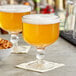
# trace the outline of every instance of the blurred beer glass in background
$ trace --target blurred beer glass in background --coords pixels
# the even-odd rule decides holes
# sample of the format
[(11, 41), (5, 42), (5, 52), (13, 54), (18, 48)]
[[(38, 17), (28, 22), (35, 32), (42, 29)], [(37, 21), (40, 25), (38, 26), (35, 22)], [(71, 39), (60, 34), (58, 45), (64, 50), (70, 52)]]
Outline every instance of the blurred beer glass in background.
[(73, 38), (76, 39), (76, 2), (75, 0), (74, 9), (74, 20), (75, 18), (74, 23), (74, 29), (73, 34)]
[(66, 11), (66, 15), (64, 25), (64, 30), (66, 34), (68, 34), (72, 35), (72, 36), (75, 40), (76, 36), (76, 13), (75, 8), (76, 10), (76, 5), (75, 1), (72, 1), (68, 0), (67, 2)]
[(30, 14), (31, 10), (31, 7), (30, 6), (15, 4), (17, 5), (12, 4), (14, 5), (6, 5), (8, 4), (0, 6), (0, 22), (1, 28), (7, 31), (8, 31), (9, 34), (11, 34), (11, 39), (10, 39), (13, 44), (14, 47), (13, 50), (14, 53), (18, 53), (22, 52), (21, 47), (18, 47), (18, 39), (19, 41), (18, 33), (21, 32), (22, 32), (22, 20), (21, 20), (23, 15), (25, 15)]
[(74, 28), (74, 13), (73, 15), (74, 11), (74, 5), (73, 1), (68, 0), (67, 2), (66, 11), (66, 15), (65, 19), (64, 26), (65, 33), (70, 34), (73, 32)]

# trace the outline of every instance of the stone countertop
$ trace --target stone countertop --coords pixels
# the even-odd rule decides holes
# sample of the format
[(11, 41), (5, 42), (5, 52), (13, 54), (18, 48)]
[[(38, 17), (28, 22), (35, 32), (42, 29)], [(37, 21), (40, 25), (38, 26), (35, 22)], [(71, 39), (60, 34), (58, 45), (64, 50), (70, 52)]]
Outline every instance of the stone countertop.
[[(66, 65), (63, 67), (58, 68), (51, 71), (46, 72), (44, 73), (40, 73), (26, 70), (17, 68), (14, 66), (17, 65), (21, 63), (26, 62), (33, 60), (35, 60), (36, 50), (37, 49), (32, 46), (28, 54), (12, 54), (7, 58), (3, 61), (0, 61), (0, 76), (75, 76), (76, 74), (76, 47), (70, 44), (61, 38), (59, 38), (55, 43), (50, 46), (49, 46), (45, 49), (46, 53), (46, 57), (45, 59), (49, 61), (57, 62), (58, 63), (62, 63)], [(19, 34), (20, 38), (19, 44), (24, 45), (28, 45), (23, 41), (22, 36), (21, 34), (20, 36)], [(5, 38), (3, 39), (8, 39), (9, 41), (10, 36), (8, 35), (0, 35), (0, 37)]]

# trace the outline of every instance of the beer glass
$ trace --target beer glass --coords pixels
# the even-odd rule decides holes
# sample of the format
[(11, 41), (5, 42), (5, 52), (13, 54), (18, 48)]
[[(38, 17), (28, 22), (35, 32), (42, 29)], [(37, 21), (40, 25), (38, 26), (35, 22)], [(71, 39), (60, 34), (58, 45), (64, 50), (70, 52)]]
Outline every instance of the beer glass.
[(40, 14), (32, 14), (24, 16), (23, 17), (22, 19), (23, 23), (23, 37), (26, 42), (36, 47), (37, 49), (37, 55), (36, 56), (37, 60), (35, 61), (31, 61), (33, 62), (27, 63), (26, 67), (27, 65), (27, 68), (31, 68), (30, 67), (37, 70), (40, 69), (40, 70), (45, 69), (45, 67), (49, 68), (48, 64), (49, 66), (48, 62), (43, 59), (44, 57), (45, 51), (45, 47), (46, 47), (52, 44), (58, 39), (59, 35), (59, 27), (60, 21), (58, 17), (52, 14), (44, 14), (46, 15)]
[(76, 39), (76, 15), (75, 17), (75, 24), (73, 34), (73, 38)]
[(66, 34), (71, 34), (73, 32), (74, 26), (74, 14), (73, 16), (74, 5), (73, 1), (68, 0), (66, 3), (67, 3), (66, 8), (66, 15), (64, 25), (64, 29)]
[(74, 6), (74, 11), (73, 16), (74, 14), (74, 29), (73, 34), (73, 38), (76, 39), (76, 0)]
[(76, 8), (76, 1), (72, 1), (68, 0), (67, 2), (66, 15), (64, 26), (65, 33), (67, 34), (71, 34), (74, 40), (75, 38), (76, 40), (76, 10), (75, 12)]
[[(22, 20), (21, 20), (23, 15), (25, 15), (30, 14), (31, 8), (30, 6), (22, 5), (4, 5), (0, 6), (0, 24), (1, 28), (7, 31), (8, 31), (9, 34), (11, 34), (11, 39), (10, 39), (13, 44), (14, 47), (13, 50), (14, 53), (21, 53), (22, 52), (21, 47), (18, 47), (18, 39), (19, 41), (18, 33), (22, 32)], [(24, 50), (23, 49), (23, 51), (24, 51)]]

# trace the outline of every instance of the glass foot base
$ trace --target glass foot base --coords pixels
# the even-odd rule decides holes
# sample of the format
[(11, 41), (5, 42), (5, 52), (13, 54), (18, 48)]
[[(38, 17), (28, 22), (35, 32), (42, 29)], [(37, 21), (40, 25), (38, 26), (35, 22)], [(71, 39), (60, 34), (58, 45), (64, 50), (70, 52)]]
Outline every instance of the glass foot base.
[(50, 62), (43, 60), (42, 63), (39, 64), (37, 60), (36, 61), (32, 61), (27, 63), (23, 63), (19, 65), (16, 65), (16, 67), (29, 70), (34, 71), (40, 72), (44, 72), (55, 69), (56, 68), (60, 68), (58, 67), (64, 66), (64, 64), (54, 63), (55, 62)]
[(14, 47), (12, 53), (17, 54), (21, 54), (28, 53), (29, 49), (30, 51), (31, 46), (19, 46), (15, 48)]

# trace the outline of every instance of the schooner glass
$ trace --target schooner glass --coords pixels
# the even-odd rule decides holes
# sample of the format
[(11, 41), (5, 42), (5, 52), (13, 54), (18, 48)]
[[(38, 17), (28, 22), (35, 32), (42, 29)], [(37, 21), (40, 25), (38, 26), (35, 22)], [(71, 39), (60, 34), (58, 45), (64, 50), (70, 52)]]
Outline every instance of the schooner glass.
[(20, 47), (18, 47), (18, 39), (19, 41), (18, 33), (21, 32), (22, 32), (22, 20), (21, 20), (23, 15), (25, 15), (30, 14), (31, 8), (30, 6), (22, 5), (3, 5), (1, 6), (0, 7), (0, 22), (1, 28), (7, 31), (8, 31), (9, 34), (11, 34), (11, 42), (12, 42), (14, 46), (13, 51), (15, 53), (22, 53), (20, 52), (24, 53), (21, 51), (25, 51), (20, 49), (22, 48)]
[(39, 69), (40, 70), (44, 69), (49, 68), (48, 63), (48, 62), (43, 59), (44, 57), (45, 51), (45, 47), (46, 47), (52, 44), (58, 39), (59, 35), (59, 27), (60, 21), (58, 17), (59, 16), (56, 16), (52, 14), (45, 14), (47, 15), (39, 14), (33, 14), (31, 15), (32, 14), (24, 16), (23, 17), (22, 19), (23, 23), (23, 37), (26, 42), (36, 47), (37, 49), (37, 55), (36, 56), (37, 60), (35, 61), (33, 61), (26, 64), (28, 65), (26, 65), (28, 69), (31, 68), (38, 70)]

